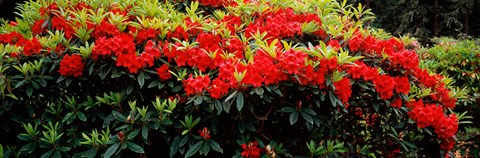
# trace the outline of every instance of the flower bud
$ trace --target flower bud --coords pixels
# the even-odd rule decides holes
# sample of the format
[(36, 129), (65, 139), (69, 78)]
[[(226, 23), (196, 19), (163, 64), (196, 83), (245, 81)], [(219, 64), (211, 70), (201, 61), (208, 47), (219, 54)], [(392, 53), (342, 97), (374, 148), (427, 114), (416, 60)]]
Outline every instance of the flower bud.
[(121, 131), (118, 133), (117, 134), (118, 138), (122, 141), (124, 137), (124, 133)]

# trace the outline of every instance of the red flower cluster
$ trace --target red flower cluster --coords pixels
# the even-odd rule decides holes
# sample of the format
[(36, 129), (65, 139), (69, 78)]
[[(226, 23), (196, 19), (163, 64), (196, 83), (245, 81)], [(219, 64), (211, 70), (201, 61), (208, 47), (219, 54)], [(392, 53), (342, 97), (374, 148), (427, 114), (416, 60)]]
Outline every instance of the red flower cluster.
[(183, 81), (183, 85), (186, 95), (189, 96), (193, 94), (200, 94), (204, 91), (202, 90), (207, 90), (210, 84), (210, 79), (208, 75), (202, 77), (202, 76), (193, 77), (193, 76), (194, 75), (190, 74), (189, 78)]
[(246, 144), (241, 144), (243, 151), (241, 154), (242, 157), (249, 158), (260, 158), (262, 150), (258, 145), (257, 141), (256, 141)]
[(279, 67), (287, 71), (288, 74), (298, 74), (300, 71), (305, 65), (305, 59), (307, 56), (308, 55), (301, 51), (296, 51), (292, 49), (290, 49), (281, 54), (278, 60)]
[(25, 56), (31, 56), (36, 54), (40, 54), (41, 49), (43, 48), (39, 41), (37, 40), (39, 39), (34, 38), (33, 39), (29, 41), (25, 41), (25, 42), (23, 46), (23, 51)]
[(36, 35), (40, 34), (44, 32), (46, 28), (47, 27), (43, 26), (45, 22), (45, 20), (44, 19), (40, 19), (40, 20), (35, 21), (32, 27), (32, 32), (35, 36)]
[[(393, 92), (395, 87), (395, 83), (393, 78), (387, 75), (379, 75), (373, 79), (373, 82), (375, 86), (375, 89), (379, 95), (381, 99), (386, 100), (390, 99), (393, 95)], [(374, 75), (376, 74), (371, 74)]]
[(150, 39), (155, 39), (155, 38), (158, 33), (159, 32), (152, 28), (148, 28), (150, 29), (143, 29), (138, 32), (136, 38), (136, 43), (138, 44), (142, 43), (147, 40)]
[(344, 66), (347, 73), (350, 74), (353, 79), (363, 79), (366, 81), (372, 81), (376, 75), (373, 74), (378, 74), (378, 73), (377, 69), (368, 66), (363, 62), (358, 60), (354, 62), (356, 63), (351, 65), (346, 65)]
[(157, 73), (158, 74), (161, 81), (167, 80), (171, 78), (171, 75), (169, 71), (169, 67), (168, 66), (164, 64), (165, 65), (163, 65), (160, 67), (156, 69)]
[(51, 21), (52, 25), (52, 29), (56, 30), (63, 31), (65, 35), (65, 38), (70, 39), (72, 38), (75, 33), (75, 31), (72, 26), (70, 26), (69, 22), (68, 24), (65, 18), (58, 16), (54, 16)]
[(315, 14), (295, 14), (292, 8), (286, 9), (280, 9), (274, 12), (267, 12), (260, 16), (252, 23), (247, 26), (244, 34), (248, 37), (252, 36), (258, 31), (262, 33), (265, 32), (267, 33), (267, 38), (272, 38), (272, 39), (288, 37), (292, 37), (302, 34), (301, 27), (303, 23), (315, 22), (317, 25), (321, 25), (319, 17)]
[(62, 76), (69, 77), (71, 76), (76, 77), (82, 76), (83, 71), (84, 67), (83, 60), (81, 56), (77, 54), (72, 54), (71, 56), (67, 54), (64, 57), (60, 63), (60, 67), (59, 71)]
[(434, 104), (424, 104), (421, 100), (411, 103), (411, 111), (407, 113), (411, 119), (415, 120), (418, 127), (421, 128), (429, 127), (429, 126), (433, 127), (436, 134), (438, 138), (448, 139), (454, 136), (458, 129), (458, 120), (455, 114), (451, 114), (450, 116), (446, 116), (443, 112), (442, 107)]
[(352, 92), (351, 88), (350, 79), (346, 78), (343, 78), (342, 80), (335, 82), (334, 83), (335, 89), (335, 93), (339, 98), (342, 102), (343, 103), (347, 103), (350, 97)]
[(0, 34), (0, 43), (7, 44), (9, 44), (18, 46), (22, 46), (24, 44), (25, 40), (25, 39), (20, 33), (16, 32), (9, 32), (11, 33)]

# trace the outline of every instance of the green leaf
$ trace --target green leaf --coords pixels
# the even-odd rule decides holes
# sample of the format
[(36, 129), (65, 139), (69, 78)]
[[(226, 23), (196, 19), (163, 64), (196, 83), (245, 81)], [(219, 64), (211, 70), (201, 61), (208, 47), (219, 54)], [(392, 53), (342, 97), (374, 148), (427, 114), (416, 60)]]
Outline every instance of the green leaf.
[(302, 108), (302, 112), (303, 111), (313, 116), (317, 116), (316, 115), (315, 111), (309, 108)]
[(160, 82), (157, 80), (155, 80), (151, 82), (148, 86), (148, 88), (151, 88), (156, 86), (159, 85)]
[(148, 137), (148, 128), (145, 124), (143, 127), (142, 125), (142, 136), (146, 141)]
[(376, 113), (377, 112), (379, 111), (379, 104), (373, 104), (373, 107)]
[[(69, 113), (68, 113), (65, 115), (63, 121), (62, 119), (62, 123), (65, 123), (68, 119), (69, 121), (70, 117), (75, 113), (71, 112)], [(67, 124), (69, 124), (68, 122)]]
[[(56, 150), (55, 149), (53, 156), (51, 157), (56, 158), (61, 158), (61, 154), (60, 151)], [(53, 149), (52, 148), (52, 150), (53, 150)]]
[(36, 143), (34, 142), (30, 142), (32, 143), (29, 143), (23, 146), (20, 150), (20, 151), (24, 152), (22, 151), (27, 151), (28, 154), (31, 154), (34, 150), (35, 152), (36, 147)]
[(171, 91), (173, 92), (177, 92), (181, 90), (182, 90), (183, 87), (181, 86), (176, 86), (172, 88)]
[(313, 119), (312, 118), (308, 113), (301, 111), (300, 113), (302, 116), (308, 123), (313, 124)]
[(204, 154), (203, 155), (207, 156), (211, 148), (210, 143), (208, 143), (208, 141), (204, 143), (203, 142), (200, 152)]
[(209, 141), (211, 141), (211, 145), (212, 149), (219, 152), (223, 154), (223, 150), (220, 146), (216, 141), (210, 139)]
[(236, 106), (239, 112), (240, 110), (241, 112), (241, 110), (243, 107), (244, 101), (244, 97), (242, 93), (238, 93), (237, 95), (236, 102)]
[(98, 151), (94, 148), (91, 149), (83, 153), (82, 155), (86, 156), (88, 158), (94, 158), (96, 156), (97, 152)]
[(33, 92), (33, 91), (32, 87), (27, 87), (26, 92), (28, 97), (31, 97)]
[(218, 110), (217, 115), (218, 115), (223, 111), (223, 107), (222, 103), (218, 100), (215, 100), (215, 106), (217, 109)]
[(107, 149), (104, 155), (104, 158), (108, 158), (112, 157), (114, 153), (115, 153), (119, 146), (119, 143), (116, 143), (114, 144)]
[(228, 113), (229, 113), (232, 103), (233, 102), (223, 102), (223, 108), (227, 114)]
[(203, 97), (201, 96), (197, 96), (199, 95), (195, 96), (194, 101), (194, 105), (200, 105), (203, 101)]
[(203, 141), (198, 141), (200, 142), (195, 143), (187, 152), (185, 155), (185, 158), (191, 157), (192, 156), (198, 152), (203, 143)]
[(287, 113), (291, 113), (297, 110), (295, 109), (297, 108), (291, 107), (283, 107), (280, 111)]
[(139, 87), (143, 87), (145, 80), (145, 74), (142, 72), (140, 72), (137, 78), (138, 84), (141, 86)]
[(112, 111), (113, 116), (118, 120), (122, 122), (125, 122), (126, 121), (126, 117), (124, 115), (117, 111)]
[(297, 111), (293, 112), (292, 112), (289, 117), (289, 120), (291, 124), (292, 125), (296, 123), (298, 119), (299, 112)]
[(139, 129), (137, 129), (135, 130), (128, 135), (127, 138), (130, 140), (136, 137), (139, 133)]
[(180, 146), (179, 143), (180, 145), (180, 137), (178, 136), (176, 136), (173, 141), (170, 147), (170, 157), (173, 157), (176, 153), (178, 150)]
[(264, 91), (265, 90), (261, 87), (257, 87), (256, 89), (255, 87), (255, 91), (257, 95), (263, 95)]
[(48, 158), (52, 155), (54, 150), (52, 150), (54, 149), (50, 150), (42, 155), (40, 158)]
[(144, 149), (140, 146), (132, 142), (127, 142), (127, 145), (128, 149), (129, 149), (134, 152), (137, 153), (143, 154), (144, 153)]
[(87, 119), (84, 113), (82, 112), (77, 112), (77, 116), (81, 121), (85, 122)]

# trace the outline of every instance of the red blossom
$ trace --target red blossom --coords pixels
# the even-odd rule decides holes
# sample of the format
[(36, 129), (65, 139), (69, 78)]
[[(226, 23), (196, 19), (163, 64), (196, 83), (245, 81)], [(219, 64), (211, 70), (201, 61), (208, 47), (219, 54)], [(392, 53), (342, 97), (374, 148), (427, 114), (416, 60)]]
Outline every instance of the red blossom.
[(352, 93), (350, 81), (350, 79), (346, 78), (344, 78), (339, 81), (335, 82), (334, 83), (335, 89), (335, 93), (339, 98), (342, 102), (343, 103), (347, 103)]
[(71, 56), (67, 54), (64, 57), (60, 63), (60, 67), (59, 71), (62, 76), (67, 77), (74, 76), (72, 77), (77, 77), (82, 76), (83, 71), (84, 67), (83, 60), (81, 56), (77, 54), (72, 54)]
[(379, 94), (380, 98), (386, 100), (392, 97), (395, 85), (395, 80), (391, 77), (387, 75), (377, 75), (373, 80), (373, 84), (374, 82), (376, 92)]
[(207, 140), (211, 138), (210, 134), (210, 130), (206, 127), (205, 126), (202, 130), (198, 130), (199, 133), (201, 137), (205, 140)]
[(65, 18), (57, 16), (54, 16), (51, 21), (52, 25), (52, 29), (57, 30), (62, 30), (64, 32), (65, 36), (65, 38), (70, 39), (72, 38), (75, 32), (75, 31), (72, 26), (70, 26), (69, 22), (68, 24)]
[(364, 40), (362, 35), (360, 34), (356, 34), (358, 35), (354, 35), (348, 42), (349, 49), (352, 51), (359, 51), (359, 48), (362, 47)]
[(25, 42), (23, 46), (23, 52), (25, 56), (31, 56), (36, 54), (40, 54), (41, 48), (42, 50), (42, 45), (40, 43), (37, 38), (32, 38), (34, 39)]
[(243, 151), (241, 154), (242, 157), (249, 158), (260, 158), (262, 150), (258, 145), (257, 141), (256, 141), (246, 144), (241, 144)]
[(183, 85), (186, 95), (189, 96), (193, 94), (200, 94), (209, 87), (210, 83), (210, 79), (208, 75), (202, 77), (202, 76), (193, 77), (193, 76), (194, 75), (190, 74), (189, 78), (185, 80), (183, 80)]
[(229, 92), (230, 85), (226, 82), (220, 79), (221, 78), (217, 78), (212, 81), (211, 87), (208, 91), (213, 99), (217, 99), (221, 98), (221, 97)]
[(161, 81), (167, 80), (171, 78), (172, 75), (170, 74), (168, 65), (165, 64), (160, 67), (156, 69), (157, 73), (158, 74)]
[(122, 66), (128, 69), (129, 73), (134, 74), (138, 73), (138, 70), (145, 66), (144, 61), (138, 56), (134, 53), (129, 53), (125, 54), (119, 54), (116, 60), (116, 66)]
[(280, 67), (281, 68), (290, 74), (298, 74), (301, 68), (303, 68), (305, 65), (305, 59), (307, 56), (307, 54), (301, 51), (296, 51), (292, 49), (285, 51), (282, 55), (278, 57), (278, 63)]
[(403, 102), (402, 103), (402, 99), (398, 98), (394, 100), (390, 103), (390, 107), (391, 106), (395, 108), (400, 108), (401, 107)]
[(43, 33), (45, 31), (45, 27), (43, 26), (45, 22), (45, 20), (44, 19), (40, 19), (40, 20), (35, 21), (32, 27), (32, 33), (35, 35)]
[(394, 78), (395, 86), (395, 90), (398, 94), (399, 93), (407, 95), (409, 93), (410, 89), (410, 83), (407, 77), (396, 77)]
[(327, 46), (329, 46), (336, 51), (339, 51), (341, 47), (338, 40), (333, 40), (335, 39), (331, 40), (327, 42)]
[(156, 30), (152, 28), (147, 28), (149, 29), (143, 29), (138, 32), (136, 38), (136, 43), (138, 44), (142, 43), (147, 40), (150, 39), (155, 39), (155, 38), (158, 33), (158, 31), (156, 31)]

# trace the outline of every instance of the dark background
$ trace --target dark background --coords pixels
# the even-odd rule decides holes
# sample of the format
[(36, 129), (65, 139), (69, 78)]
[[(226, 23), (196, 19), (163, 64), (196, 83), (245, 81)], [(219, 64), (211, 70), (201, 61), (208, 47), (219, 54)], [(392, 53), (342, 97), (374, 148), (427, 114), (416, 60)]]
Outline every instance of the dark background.
[(15, 15), (14, 12), (16, 11), (15, 8), (17, 6), (16, 3), (21, 3), (27, 0), (0, 0), (0, 18), (8, 19), (9, 20), (13, 20), (15, 19)]

